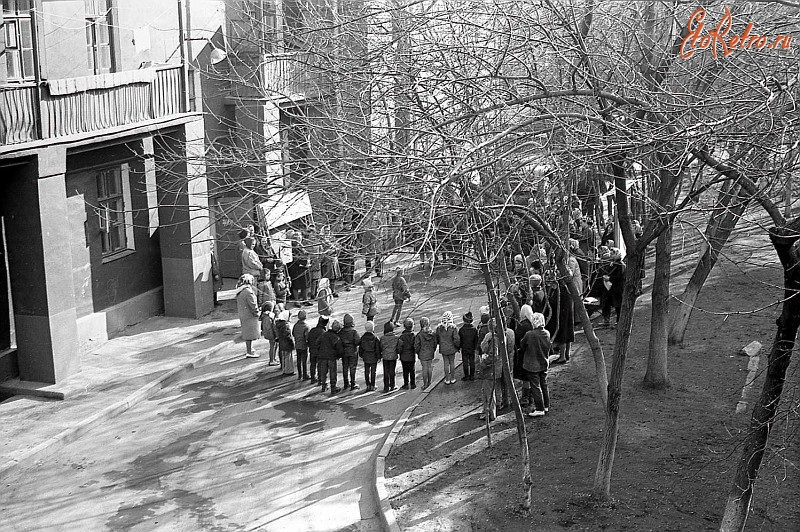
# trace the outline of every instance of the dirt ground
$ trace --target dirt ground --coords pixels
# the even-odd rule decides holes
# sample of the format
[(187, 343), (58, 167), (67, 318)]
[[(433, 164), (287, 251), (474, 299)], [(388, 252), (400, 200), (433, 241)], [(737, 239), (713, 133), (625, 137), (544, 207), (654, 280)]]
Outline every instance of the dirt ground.
[[(476, 440), (485, 434), (477, 418), (479, 383), (460, 383), (447, 387), (440, 385), (415, 411), (387, 461), (387, 486), (402, 530), (717, 530), (742, 438), (766, 368), (766, 356), (773, 339), (781, 294), (781, 272), (773, 253), (772, 265), (746, 258), (721, 265), (702, 293), (683, 347), (670, 349), (670, 389), (656, 392), (643, 387), (649, 331), (649, 297), (645, 297), (636, 315), (623, 392), (619, 438), (612, 481), (613, 502), (598, 505), (589, 496), (603, 429), (604, 414), (596, 398), (593, 360), (586, 349), (565, 365), (550, 370), (551, 415), (544, 418), (526, 420), (532, 458), (533, 506), (529, 516), (519, 510), (523, 492), (520, 456), (512, 419), (494, 424), (493, 432), (511, 434), (490, 449)], [(800, 459), (798, 362), (792, 362), (779, 418), (775, 424), (756, 487), (748, 530), (800, 530)], [(758, 378), (748, 398), (746, 414), (734, 413), (746, 380), (748, 359), (736, 353), (752, 339), (763, 343)], [(614, 331), (599, 331), (610, 370)]]

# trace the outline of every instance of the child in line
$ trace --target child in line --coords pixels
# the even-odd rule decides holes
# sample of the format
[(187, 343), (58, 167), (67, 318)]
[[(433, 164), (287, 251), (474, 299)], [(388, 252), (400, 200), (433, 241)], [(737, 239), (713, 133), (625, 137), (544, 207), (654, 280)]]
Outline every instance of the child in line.
[(414, 321), (410, 318), (406, 318), (403, 324), (405, 329), (401, 334), (398, 340), (396, 349), (402, 366), (404, 383), (402, 389), (406, 390), (416, 388), (415, 381), (415, 363), (416, 359), (414, 347), (415, 339), (413, 331)]
[(473, 316), (471, 312), (467, 312), (462, 318), (463, 324), (459, 330), (459, 336), (463, 370), (464, 374), (462, 381), (473, 381), (475, 378), (475, 353), (478, 346), (478, 332), (476, 328), (473, 324)]
[(420, 330), (417, 334), (414, 340), (414, 349), (421, 363), (422, 367), (423, 391), (430, 386), (432, 378), (432, 368), (434, 356), (437, 345), (436, 335), (429, 325), (430, 323), (429, 318), (423, 316), (420, 320)]
[(365, 332), (361, 337), (359, 344), (359, 355), (362, 359), (364, 363), (364, 375), (367, 391), (375, 391), (375, 382), (377, 363), (381, 356), (381, 343), (374, 333), (374, 322), (368, 321), (365, 324)]
[(531, 417), (541, 417), (549, 412), (550, 403), (547, 383), (548, 355), (552, 347), (549, 333), (545, 328), (545, 319), (542, 313), (533, 313), (533, 329), (527, 332), (521, 341), (521, 348), (524, 352), (523, 367), (526, 379), (530, 382), (533, 399), (533, 409), (529, 408), (526, 413)]
[(297, 356), (298, 380), (309, 380), (310, 378), (307, 370), (308, 352), (308, 337), (310, 330), (306, 322), (306, 311), (300, 310), (297, 316), (298, 320), (292, 329), (292, 335), (294, 340)]
[(294, 362), (292, 354), (295, 346), (289, 325), (290, 313), (288, 310), (282, 310), (275, 320), (275, 327), (278, 344), (282, 376), (290, 376), (295, 374)]
[(275, 314), (273, 313), (274, 303), (270, 301), (266, 301), (262, 307), (261, 322), (261, 332), (263, 337), (267, 340), (269, 347), (269, 359), (268, 366), (272, 366), (276, 364), (277, 338), (274, 320), (275, 320)]
[(451, 311), (445, 311), (442, 316), (439, 325), (436, 330), (437, 342), (441, 356), (442, 354), (444, 365), (444, 380), (445, 384), (452, 384), (456, 383), (454, 374), (455, 356), (460, 347), (460, 340), (457, 328), (453, 322), (453, 317)]
[(357, 366), (358, 354), (357, 350), (360, 340), (360, 336), (354, 328), (354, 318), (349, 314), (345, 314), (343, 320), (344, 325), (339, 335), (343, 343), (344, 353), (342, 357), (342, 364), (343, 382), (344, 389), (349, 388), (354, 391), (359, 388), (355, 380)]
[(397, 351), (397, 344), (399, 337), (395, 334), (393, 323), (387, 322), (384, 326), (384, 335), (380, 338), (381, 352), (381, 357), (383, 361), (384, 377), (384, 393), (396, 390), (395, 383), (395, 379), (396, 363), (398, 358)]
[(279, 271), (276, 276), (274, 283), (274, 291), (276, 299), (276, 310), (281, 311), (286, 310), (287, 297), (290, 287), (289, 283), (286, 280), (283, 272)]

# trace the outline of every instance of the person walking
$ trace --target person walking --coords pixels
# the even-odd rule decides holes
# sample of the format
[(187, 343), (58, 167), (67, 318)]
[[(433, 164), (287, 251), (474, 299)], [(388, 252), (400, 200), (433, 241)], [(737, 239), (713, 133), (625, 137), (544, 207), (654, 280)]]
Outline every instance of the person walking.
[(459, 328), (459, 339), (462, 361), (462, 368), (464, 375), (461, 381), (475, 381), (475, 353), (478, 347), (478, 333), (477, 329), (473, 324), (473, 316), (471, 312), (468, 312), (462, 316), (463, 325)]
[(453, 322), (453, 317), (450, 311), (444, 312), (436, 329), (437, 343), (439, 351), (443, 358), (444, 368), (444, 380), (445, 384), (453, 384), (456, 382), (454, 374), (455, 355), (460, 347), (460, 339), (458, 333), (458, 329)]
[(360, 336), (354, 327), (354, 320), (351, 314), (345, 314), (343, 319), (344, 325), (340, 333), (340, 337), (342, 341), (344, 349), (342, 360), (343, 386), (344, 389), (350, 388), (352, 390), (358, 389), (359, 387), (355, 379), (358, 357), (358, 353), (357, 349), (360, 341)]
[(325, 379), (325, 375), (322, 371), (322, 367), (318, 360), (319, 346), (319, 341), (322, 335), (327, 329), (329, 319), (325, 316), (320, 316), (315, 326), (308, 332), (307, 343), (309, 351), (310, 363), (310, 375), (312, 384), (324, 385)]
[(276, 362), (276, 356), (278, 344), (277, 341), (277, 335), (275, 327), (275, 314), (273, 313), (274, 303), (268, 301), (262, 306), (261, 321), (261, 335), (267, 340), (269, 348), (269, 359), (268, 366), (273, 366)]
[(432, 367), (437, 344), (436, 334), (429, 326), (430, 323), (427, 317), (420, 318), (420, 330), (415, 337), (414, 346), (415, 352), (420, 361), (422, 366), (423, 390), (427, 389), (430, 385), (432, 380)]
[(384, 335), (380, 338), (381, 353), (381, 357), (383, 361), (383, 365), (384, 393), (396, 390), (395, 381), (396, 364), (398, 357), (396, 349), (399, 338), (395, 333), (395, 325), (391, 322), (384, 323)]
[(406, 318), (403, 325), (404, 329), (399, 338), (397, 344), (397, 351), (402, 366), (404, 383), (402, 389), (407, 390), (416, 388), (415, 379), (415, 373), (416, 355), (414, 346), (415, 340), (413, 331), (414, 325), (414, 321), (410, 318)]
[(308, 336), (310, 331), (306, 321), (307, 316), (305, 310), (300, 310), (297, 316), (298, 320), (292, 328), (292, 336), (294, 340), (297, 357), (297, 370), (298, 380), (310, 380), (307, 367), (308, 355)]
[(363, 279), (364, 292), (362, 299), (362, 314), (366, 317), (367, 321), (374, 321), (374, 317), (378, 314), (377, 298), (374, 292), (373, 282), (368, 278)]
[(511, 356), (515, 342), (514, 333), (511, 329), (498, 324), (496, 320), (490, 320), (489, 331), (481, 342), (481, 352), (480, 377), (482, 381), (482, 392), (483, 412), (479, 415), (479, 419), (487, 419), (491, 421), (496, 418), (497, 406), (497, 393), (503, 379), (503, 365), (499, 342), (496, 336), (504, 333), (504, 341), (507, 353)]
[(332, 290), (330, 286), (330, 282), (327, 277), (323, 277), (318, 282), (318, 287), (316, 295), (318, 306), (318, 311), (320, 315), (329, 316), (332, 314), (332, 307), (334, 299)]
[(543, 416), (549, 412), (550, 403), (547, 383), (548, 355), (551, 349), (550, 334), (545, 328), (544, 316), (536, 312), (533, 317), (533, 329), (527, 332), (521, 343), (524, 353), (523, 368), (526, 376), (529, 380), (533, 397), (533, 408), (529, 407), (526, 412), (529, 417), (538, 417)]
[(295, 345), (289, 324), (290, 314), (289, 310), (283, 310), (278, 315), (275, 322), (276, 335), (277, 337), (282, 376), (290, 376), (295, 374), (295, 370), (293, 356), (293, 352)]
[(337, 386), (337, 360), (343, 356), (344, 348), (339, 333), (342, 327), (341, 323), (334, 319), (330, 329), (325, 331), (320, 337), (318, 341), (318, 360), (320, 376), (322, 383), (321, 391), (324, 392), (328, 389), (325, 378), (327, 373), (329, 377), (331, 395), (337, 394), (340, 390)]
[(365, 332), (361, 337), (359, 344), (359, 355), (362, 359), (364, 364), (364, 377), (367, 391), (375, 391), (375, 382), (377, 363), (381, 356), (381, 348), (380, 341), (374, 333), (374, 322), (369, 321), (365, 323)]
[(406, 281), (402, 274), (403, 272), (402, 267), (397, 267), (395, 276), (392, 282), (392, 293), (394, 302), (394, 306), (390, 320), (392, 322), (396, 324), (399, 322), (404, 302), (412, 297)]
[(254, 277), (249, 274), (243, 274), (239, 279), (237, 283), (237, 291), (236, 295), (238, 315), (240, 320), (241, 330), (241, 337), (244, 341), (246, 345), (245, 358), (257, 358), (260, 356), (252, 350), (252, 342), (260, 337), (259, 322), (259, 318), (260, 314), (254, 287), (255, 281)]

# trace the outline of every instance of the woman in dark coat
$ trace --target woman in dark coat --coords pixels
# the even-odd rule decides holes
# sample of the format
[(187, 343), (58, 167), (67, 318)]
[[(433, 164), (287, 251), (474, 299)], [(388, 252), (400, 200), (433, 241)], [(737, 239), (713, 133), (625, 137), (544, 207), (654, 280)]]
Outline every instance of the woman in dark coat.
[(559, 353), (559, 359), (554, 363), (561, 364), (566, 363), (569, 359), (569, 353), (571, 344), (574, 340), (574, 309), (566, 280), (558, 280), (559, 292), (559, 298), (561, 303), (558, 308), (558, 327), (552, 341), (555, 347), (553, 348)]

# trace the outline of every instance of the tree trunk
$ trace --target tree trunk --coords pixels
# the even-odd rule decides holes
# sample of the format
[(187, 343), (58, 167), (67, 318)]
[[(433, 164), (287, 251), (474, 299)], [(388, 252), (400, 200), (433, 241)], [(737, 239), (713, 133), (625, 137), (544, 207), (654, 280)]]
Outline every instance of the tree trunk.
[(637, 297), (636, 292), (636, 285), (644, 265), (644, 251), (632, 246), (627, 256), (628, 263), (625, 275), (621, 311), (616, 333), (614, 352), (611, 373), (609, 379), (604, 438), (595, 475), (593, 489), (596, 496), (605, 499), (610, 498), (610, 486), (618, 433), (618, 421), (624, 372), (633, 319), (634, 310)]
[(587, 311), (584, 305), (582, 296), (570, 275), (567, 266), (564, 253), (558, 253), (556, 257), (556, 264), (562, 277), (566, 278), (572, 302), (578, 312), (583, 329), (594, 359), (596, 376), (601, 401), (604, 408), (606, 407), (608, 400), (608, 381), (605, 360), (603, 350), (599, 340), (595, 333)]
[(650, 339), (646, 373), (644, 379), (645, 384), (650, 388), (662, 389), (669, 386), (668, 369), (668, 350), (667, 335), (669, 311), (672, 234), (672, 226), (668, 226), (659, 236), (656, 243), (655, 267), (652, 288), (652, 301)]
[(760, 398), (754, 406), (749, 429), (746, 435), (736, 471), (733, 485), (729, 493), (720, 528), (724, 532), (735, 532), (743, 530), (748, 516), (755, 482), (766, 447), (769, 435), (780, 400), (800, 321), (800, 231), (800, 217), (784, 228), (774, 228), (770, 230), (770, 238), (784, 270), (784, 301), (781, 315), (777, 321), (777, 332), (768, 359), (768, 366)]
[(704, 284), (717, 261), (718, 257), (736, 226), (749, 201), (740, 200), (720, 217), (710, 219), (706, 234), (708, 244), (679, 300), (680, 305), (674, 316), (669, 336), (670, 345), (683, 344), (685, 335), (695, 303)]

